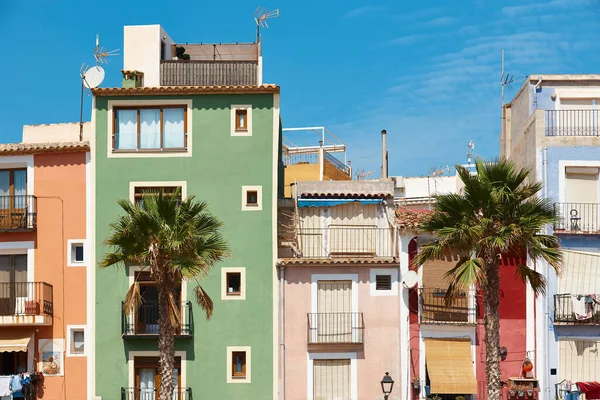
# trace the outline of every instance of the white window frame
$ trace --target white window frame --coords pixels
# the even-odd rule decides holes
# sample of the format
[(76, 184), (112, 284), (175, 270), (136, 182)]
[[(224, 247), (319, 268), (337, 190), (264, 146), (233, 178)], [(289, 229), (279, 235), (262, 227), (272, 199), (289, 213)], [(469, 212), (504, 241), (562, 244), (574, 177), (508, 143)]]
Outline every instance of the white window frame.
[[(88, 263), (88, 248), (86, 239), (69, 239), (67, 242), (67, 267), (86, 267)], [(84, 260), (80, 262), (75, 260), (74, 255), (74, 245), (83, 245)]]
[[(600, 161), (594, 160), (559, 160), (559, 202), (562, 203), (566, 202), (567, 183), (566, 170), (567, 167), (600, 167)], [(596, 194), (598, 199), (600, 199), (600, 184), (596, 181), (597, 186), (596, 190), (598, 190)]]
[[(88, 352), (88, 330), (86, 325), (67, 325), (67, 341), (66, 345), (67, 349), (66, 353), (67, 357), (86, 357)], [(83, 331), (84, 339), (84, 353), (73, 353), (71, 350), (71, 345), (74, 339), (73, 333), (76, 331)]]
[[(192, 117), (193, 111), (192, 99), (159, 99), (157, 100), (108, 100), (106, 143), (108, 158), (150, 158), (173, 157), (192, 157), (193, 127), (193, 121)], [(186, 151), (178, 152), (113, 152), (112, 145), (114, 107), (157, 106), (161, 106), (172, 105), (181, 105), (187, 107), (187, 125), (188, 129), (187, 136), (187, 147)]]
[[(262, 186), (242, 186), (242, 211), (261, 211), (263, 207), (262, 202), (263, 198), (262, 193)], [(247, 191), (257, 191), (257, 206), (251, 206), (247, 205)]]
[[(222, 267), (221, 270), (221, 300), (230, 301), (242, 300), (246, 300), (246, 267)], [(228, 295), (227, 288), (227, 273), (240, 273), (240, 295)]]
[[(240, 105), (232, 104), (231, 107), (231, 118), (230, 125), (231, 136), (252, 136), (252, 105), (248, 104), (244, 105)], [(247, 120), (246, 122), (248, 130), (236, 130), (236, 110), (247, 110)]]
[[(227, 365), (226, 376), (226, 383), (251, 383), (251, 346), (227, 346), (226, 351), (227, 360), (226, 365)], [(231, 373), (233, 364), (232, 363), (232, 352), (246, 352), (246, 376), (244, 379), (238, 378), (233, 378)]]
[[(370, 296), (398, 296), (398, 268), (370, 268)], [(376, 290), (376, 275), (391, 275), (391, 290)]]
[(314, 364), (313, 360), (350, 360), (350, 400), (358, 400), (358, 379), (357, 356), (356, 351), (351, 353), (307, 353), (307, 400), (314, 400)]
[[(159, 357), (160, 355), (158, 351), (128, 351), (127, 368), (128, 366), (128, 387), (135, 387), (135, 357)], [(186, 361), (186, 351), (175, 351), (175, 357), (180, 357), (181, 361), (181, 370), (179, 371), (181, 378), (181, 385), (180, 389), (188, 387), (187, 384)]]
[(181, 197), (184, 201), (187, 197), (187, 181), (129, 181), (129, 198), (132, 203), (136, 202), (135, 201), (135, 191), (136, 187), (181, 187)]
[(351, 281), (351, 312), (355, 313), (358, 312), (358, 274), (311, 274), (311, 313), (318, 313), (318, 281)]

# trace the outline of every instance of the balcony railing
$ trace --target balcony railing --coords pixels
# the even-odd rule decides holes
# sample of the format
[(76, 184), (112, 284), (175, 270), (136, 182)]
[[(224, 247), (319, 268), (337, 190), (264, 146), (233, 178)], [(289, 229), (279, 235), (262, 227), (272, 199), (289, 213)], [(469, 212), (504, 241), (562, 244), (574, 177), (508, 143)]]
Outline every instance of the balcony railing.
[[(127, 388), (121, 387), (121, 400), (159, 400), (159, 390), (156, 388)], [(189, 388), (184, 388), (176, 389), (173, 394), (172, 400), (193, 400), (192, 395), (192, 389), (188, 387)]]
[(319, 164), (319, 154), (316, 152), (307, 152), (305, 153), (299, 153), (283, 154), (283, 161), (284, 165), (309, 164)]
[(545, 113), (545, 132), (546, 136), (600, 136), (600, 110), (547, 110)]
[(4, 282), (0, 284), (0, 316), (53, 316), (53, 286), (44, 282), (12, 282), (8, 283)]
[(257, 85), (258, 79), (258, 63), (255, 61), (221, 61), (217, 60), (213, 61), (195, 60), (164, 60), (160, 62), (160, 82), (161, 86), (210, 86), (217, 85), (221, 86), (234, 85)]
[[(554, 323), (573, 324), (577, 324), (600, 325), (600, 299), (586, 298), (586, 295), (560, 294), (556, 294), (554, 297), (554, 305), (555, 309), (554, 314)], [(574, 302), (579, 303), (583, 307), (578, 310), (579, 312), (583, 312), (586, 314), (576, 314), (574, 310)]]
[(350, 175), (351, 170), (349, 166), (346, 165), (342, 162), (326, 151), (323, 152), (325, 160), (332, 164), (334, 166), (338, 169), (343, 172), (347, 175)]
[(328, 228), (303, 228), (297, 230), (298, 252), (297, 257), (304, 258), (358, 257), (385, 258), (395, 258), (395, 254), (393, 242), (393, 231), (388, 228), (380, 228), (369, 226), (332, 226)]
[(308, 344), (363, 344), (364, 336), (364, 326), (363, 313), (353, 312), (347, 312), (345, 313), (311, 313), (307, 314), (308, 322), (307, 336), (308, 334)]
[(600, 233), (600, 203), (555, 203), (554, 207), (558, 218), (553, 230), (574, 233)]
[(420, 318), (421, 324), (476, 324), (476, 311), (474, 299), (466, 292), (459, 294), (448, 307), (445, 302), (446, 291), (443, 289), (435, 289), (421, 288), (420, 291)]
[[(145, 302), (137, 308), (136, 312), (129, 314), (126, 313), (122, 304), (122, 333), (123, 337), (157, 337), (159, 333), (159, 307), (158, 302)], [(192, 311), (191, 302), (187, 301), (182, 303), (181, 308), (181, 324), (179, 329), (176, 334), (181, 337), (192, 337)]]
[(31, 231), (36, 229), (37, 217), (37, 197), (30, 195), (14, 195), (12, 196), (0, 196), (0, 232), (15, 231)]

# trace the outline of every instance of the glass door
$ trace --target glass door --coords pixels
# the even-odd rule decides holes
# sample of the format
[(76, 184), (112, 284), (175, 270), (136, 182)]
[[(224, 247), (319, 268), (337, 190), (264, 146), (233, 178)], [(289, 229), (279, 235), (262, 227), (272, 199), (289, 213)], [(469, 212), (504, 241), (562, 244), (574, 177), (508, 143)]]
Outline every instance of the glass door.
[(26, 227), (27, 201), (27, 178), (25, 169), (20, 169), (16, 170), (0, 170), (0, 227), (6, 229), (14, 229), (22, 227)]

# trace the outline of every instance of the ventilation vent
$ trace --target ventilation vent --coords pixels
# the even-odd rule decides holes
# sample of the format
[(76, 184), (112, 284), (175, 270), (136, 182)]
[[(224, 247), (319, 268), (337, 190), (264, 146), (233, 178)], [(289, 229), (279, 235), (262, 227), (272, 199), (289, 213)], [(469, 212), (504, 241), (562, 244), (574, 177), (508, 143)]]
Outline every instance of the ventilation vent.
[(391, 290), (391, 282), (392, 278), (391, 275), (376, 275), (376, 290)]

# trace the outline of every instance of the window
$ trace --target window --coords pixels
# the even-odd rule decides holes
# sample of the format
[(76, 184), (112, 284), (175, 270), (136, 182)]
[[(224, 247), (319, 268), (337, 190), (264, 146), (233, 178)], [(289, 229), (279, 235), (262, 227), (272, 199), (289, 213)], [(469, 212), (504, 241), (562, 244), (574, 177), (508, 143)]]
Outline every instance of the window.
[(15, 229), (27, 226), (27, 218), (25, 217), (27, 212), (27, 176), (26, 169), (8, 169), (4, 170), (0, 170), (0, 229)]
[(371, 268), (369, 274), (370, 292), (370, 296), (394, 296), (398, 295), (398, 268)]
[(351, 398), (351, 360), (345, 359), (339, 360), (313, 360), (313, 385), (314, 399), (347, 399)]
[(177, 196), (178, 202), (180, 203), (182, 199), (182, 188), (179, 186), (171, 186), (169, 187), (135, 187), (134, 192), (134, 202), (142, 206), (143, 208), (143, 198), (149, 196), (157, 196), (161, 194), (164, 196)]
[(242, 186), (242, 211), (258, 210), (262, 210), (262, 186)]
[(227, 295), (240, 295), (241, 287), (241, 273), (237, 272), (231, 272), (233, 273), (228, 273), (226, 274), (227, 282)]
[(235, 129), (238, 130), (248, 130), (247, 121), (247, 110), (243, 109), (239, 109), (235, 111)]
[(251, 383), (251, 348), (248, 346), (227, 346), (227, 383)]
[(231, 136), (252, 136), (252, 105), (231, 105)]
[[(159, 357), (134, 357), (134, 376), (135, 388), (129, 388), (132, 392), (130, 397), (127, 398), (143, 400), (153, 400), (158, 399), (158, 389), (160, 386)], [(178, 400), (184, 398), (180, 391), (182, 390), (181, 373), (182, 364), (181, 357), (175, 357), (175, 363), (173, 372), (174, 390), (173, 400)]]
[(0, 315), (5, 315), (26, 314), (26, 303), (17, 298), (27, 298), (29, 285), (33, 291), (34, 287), (34, 283), (28, 284), (27, 279), (27, 255), (0, 255)]
[(220, 299), (225, 300), (246, 300), (246, 286), (245, 267), (225, 267), (221, 269), (222, 294)]
[(85, 266), (86, 262), (85, 240), (81, 239), (75, 239), (71, 240), (68, 240), (67, 247), (67, 266)]
[(168, 151), (185, 150), (187, 146), (187, 107), (181, 106), (149, 106), (147, 107), (125, 108), (115, 108), (114, 115), (113, 150), (120, 151)]
[(391, 275), (376, 275), (376, 290), (391, 290)]
[(81, 325), (68, 325), (67, 327), (68, 347), (67, 356), (81, 356), (85, 355), (85, 326)]
[(250, 190), (246, 192), (246, 198), (247, 196), (246, 205), (249, 206), (258, 206), (258, 192), (255, 190)]
[(232, 378), (246, 378), (246, 352), (232, 352)]

